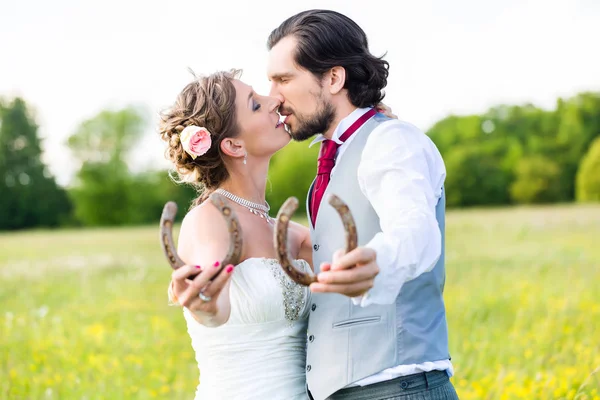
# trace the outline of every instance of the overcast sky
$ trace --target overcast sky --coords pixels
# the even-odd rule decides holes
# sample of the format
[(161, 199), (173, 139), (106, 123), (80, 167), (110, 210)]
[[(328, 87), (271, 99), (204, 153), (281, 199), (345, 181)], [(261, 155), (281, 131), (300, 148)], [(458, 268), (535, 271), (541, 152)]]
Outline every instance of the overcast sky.
[(188, 67), (201, 74), (234, 67), (244, 69), (243, 79), (261, 93), (267, 93), (269, 86), (266, 76), (266, 39), (271, 30), (286, 18), (299, 11), (312, 8), (327, 8), (339, 11), (354, 19), (367, 33), (373, 54), (386, 53), (390, 65), (390, 77), (385, 100), (402, 119), (412, 122), (424, 130), (448, 114), (478, 113), (500, 103), (520, 104), (528, 101), (545, 108), (553, 108), (558, 96), (566, 97), (585, 90), (600, 90), (600, 0), (512, 0), (312, 1), (284, 1), (118, 0), (86, 1), (64, 0), (0, 0), (0, 31), (2, 42), (0, 61), (0, 96), (22, 96), (35, 109), (45, 150), (45, 159), (62, 184), (69, 182), (74, 167), (64, 143), (80, 123), (103, 109), (135, 104), (145, 104), (153, 118), (144, 141), (135, 155), (135, 162), (141, 168), (162, 162), (162, 145), (155, 130), (156, 113), (171, 103), (190, 78)]

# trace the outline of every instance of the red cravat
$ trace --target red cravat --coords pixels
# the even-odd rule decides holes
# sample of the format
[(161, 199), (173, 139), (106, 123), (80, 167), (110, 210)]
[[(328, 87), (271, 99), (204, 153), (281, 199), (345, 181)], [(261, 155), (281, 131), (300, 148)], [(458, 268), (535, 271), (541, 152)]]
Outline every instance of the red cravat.
[[(313, 226), (315, 226), (318, 210), (323, 196), (330, 180), (330, 175), (335, 163), (336, 152), (340, 145), (333, 141), (327, 139), (322, 142), (318, 158), (317, 175), (312, 191), (310, 207), (311, 219)], [(369, 119), (376, 114), (376, 109), (370, 109), (351, 125), (340, 137), (340, 141), (344, 142)]]

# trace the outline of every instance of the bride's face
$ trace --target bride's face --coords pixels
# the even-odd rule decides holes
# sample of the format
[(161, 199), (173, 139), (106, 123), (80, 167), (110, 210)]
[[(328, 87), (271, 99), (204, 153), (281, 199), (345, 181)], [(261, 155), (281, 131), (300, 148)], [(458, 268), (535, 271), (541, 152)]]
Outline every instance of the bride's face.
[(234, 80), (233, 84), (236, 90), (236, 107), (238, 123), (240, 131), (238, 138), (242, 139), (249, 157), (253, 156), (258, 157), (270, 156), (283, 147), (288, 144), (291, 139), (280, 120), (277, 110), (280, 104), (279, 100), (273, 97), (261, 96), (255, 93), (252, 87), (238, 80)]

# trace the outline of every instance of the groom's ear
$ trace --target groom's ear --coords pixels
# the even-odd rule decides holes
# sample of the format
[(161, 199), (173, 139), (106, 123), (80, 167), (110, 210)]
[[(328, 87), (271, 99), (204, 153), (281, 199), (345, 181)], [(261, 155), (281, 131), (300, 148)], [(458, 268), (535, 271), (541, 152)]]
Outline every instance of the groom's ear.
[(245, 153), (243, 141), (233, 138), (226, 138), (221, 141), (220, 147), (222, 152), (227, 155), (234, 158), (243, 157)]
[(337, 66), (332, 68), (326, 76), (326, 84), (328, 87), (330, 94), (334, 95), (339, 93), (344, 87), (346, 79), (346, 74), (345, 67)]

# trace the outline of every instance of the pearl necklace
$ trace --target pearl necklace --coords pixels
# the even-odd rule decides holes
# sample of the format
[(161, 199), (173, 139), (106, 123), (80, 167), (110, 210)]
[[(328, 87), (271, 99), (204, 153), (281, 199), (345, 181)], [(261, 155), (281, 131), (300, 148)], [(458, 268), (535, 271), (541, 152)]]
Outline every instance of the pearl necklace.
[(242, 206), (246, 208), (255, 215), (259, 216), (264, 219), (269, 223), (272, 223), (272, 219), (268, 214), (270, 207), (266, 201), (266, 207), (265, 205), (249, 201), (233, 194), (229, 192), (224, 189), (219, 188), (214, 192), (221, 194), (229, 199)]

